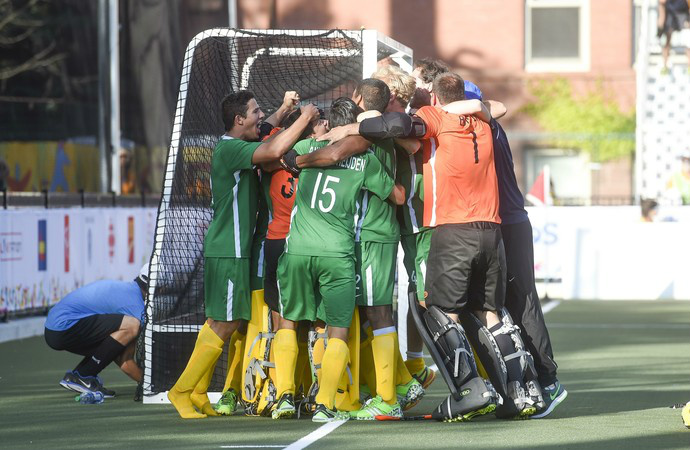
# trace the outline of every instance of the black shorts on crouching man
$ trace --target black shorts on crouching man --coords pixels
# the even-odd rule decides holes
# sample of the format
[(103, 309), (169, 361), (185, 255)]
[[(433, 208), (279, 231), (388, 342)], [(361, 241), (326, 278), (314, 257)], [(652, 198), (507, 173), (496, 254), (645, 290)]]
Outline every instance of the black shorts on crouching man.
[(467, 306), (474, 310), (498, 311), (504, 306), (506, 279), (506, 260), (500, 225), (492, 222), (472, 222), (464, 224), (446, 224), (436, 227), (432, 236), (428, 261), (425, 297), (428, 304), (437, 306), (448, 313), (458, 313)]
[(124, 317), (124, 314), (97, 314), (80, 319), (71, 327), (66, 330), (60, 331), (45, 329), (45, 340), (48, 345), (55, 350), (64, 350), (84, 356), (91, 356), (103, 341), (120, 328)]

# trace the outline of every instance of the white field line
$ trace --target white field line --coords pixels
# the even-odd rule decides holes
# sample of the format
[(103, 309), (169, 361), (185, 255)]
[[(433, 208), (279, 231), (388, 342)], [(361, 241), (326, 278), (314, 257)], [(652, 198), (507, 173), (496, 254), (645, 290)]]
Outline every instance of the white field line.
[(672, 324), (656, 323), (658, 324), (650, 323), (597, 323), (593, 324), (573, 323), (549, 323), (549, 328), (563, 328), (586, 329), (661, 329), (684, 330), (690, 330), (690, 324)]
[(551, 311), (561, 304), (561, 300), (555, 300), (548, 303), (544, 306), (543, 305), (542, 311), (544, 315)]
[(346, 420), (339, 420), (331, 422), (325, 424), (309, 434), (303, 437), (289, 446), (285, 447), (285, 450), (301, 450), (314, 443), (318, 440), (324, 437), (348, 421)]

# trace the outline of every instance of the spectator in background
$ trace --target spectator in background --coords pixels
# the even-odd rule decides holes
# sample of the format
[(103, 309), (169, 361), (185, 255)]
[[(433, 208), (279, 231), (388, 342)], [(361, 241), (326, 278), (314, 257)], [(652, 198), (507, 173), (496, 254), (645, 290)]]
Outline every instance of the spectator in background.
[(659, 0), (659, 5), (658, 28), (657, 35), (660, 39), (663, 34), (666, 37), (662, 51), (664, 66), (662, 70), (663, 74), (669, 74), (668, 62), (671, 46), (671, 39), (674, 32), (681, 31), (681, 43), (686, 49), (686, 53), (688, 60), (688, 72), (690, 72), (690, 31), (689, 16), (690, 0)]
[(135, 193), (136, 185), (136, 174), (134, 168), (133, 153), (130, 149), (121, 148), (119, 153), (120, 163), (121, 191), (122, 195), (130, 195)]
[(0, 191), (6, 190), (8, 189), (8, 185), (7, 180), (9, 176), (9, 170), (8, 166), (6, 162), (3, 158), (0, 158)]
[(690, 205), (690, 149), (681, 154), (679, 158), (681, 161), (681, 170), (672, 175), (667, 184), (667, 196), (675, 202), (681, 203), (684, 205)]
[(641, 199), (640, 203), (641, 211), (641, 222), (650, 223), (654, 221), (654, 219), (658, 213), (658, 204), (656, 200), (652, 199)]

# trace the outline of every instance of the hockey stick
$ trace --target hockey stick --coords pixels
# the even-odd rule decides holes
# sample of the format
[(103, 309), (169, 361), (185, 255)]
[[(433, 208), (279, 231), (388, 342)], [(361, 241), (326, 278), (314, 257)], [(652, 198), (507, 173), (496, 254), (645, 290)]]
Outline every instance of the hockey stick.
[(432, 416), (430, 414), (428, 415), (408, 416), (398, 417), (382, 415), (376, 415), (374, 420), (381, 421), (412, 421), (427, 420), (431, 420)]

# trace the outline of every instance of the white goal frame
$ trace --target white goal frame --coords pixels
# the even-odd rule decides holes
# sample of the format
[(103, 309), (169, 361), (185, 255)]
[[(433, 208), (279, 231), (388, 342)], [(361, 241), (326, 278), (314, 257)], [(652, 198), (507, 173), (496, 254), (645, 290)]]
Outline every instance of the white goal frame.
[[(376, 70), (378, 61), (380, 56), (392, 58), (404, 71), (411, 72), (413, 52), (410, 48), (374, 30), (342, 30), (343, 35), (362, 43), (362, 78), (370, 77)], [(183, 68), (171, 140), (167, 160), (162, 196), (155, 230), (166, 229), (166, 214), (171, 199), (175, 165), (178, 153), (191, 70), (191, 64), (185, 64)], [(186, 49), (183, 61), (192, 61), (195, 50), (202, 41), (211, 38), (256, 38), (257, 34), (268, 35), (289, 35), (302, 37), (315, 36), (323, 37), (332, 30), (275, 30), (215, 28), (198, 33), (190, 42)], [(357, 51), (343, 49), (268, 47), (256, 52), (242, 63), (240, 84), (233, 86), (234, 91), (247, 88), (252, 66), (259, 55), (292, 56), (353, 56)], [(166, 392), (154, 393), (150, 391), (152, 376), (152, 351), (145, 351), (143, 390), (143, 403), (148, 404), (169, 403)], [(197, 332), (202, 326), (178, 325), (163, 325), (150, 322), (146, 327), (144, 334), (145, 349), (153, 349), (153, 332)], [(150, 273), (157, 274), (163, 247), (162, 240), (156, 240), (150, 262)], [(155, 275), (149, 281), (148, 298), (153, 299), (156, 291), (157, 279)], [(209, 392), (209, 399), (215, 403), (220, 397), (220, 392)], [(147, 303), (147, 315), (152, 321), (153, 315), (152, 300)], [(232, 61), (238, 68), (240, 61)], [(405, 323), (404, 317), (401, 323)]]

